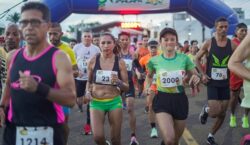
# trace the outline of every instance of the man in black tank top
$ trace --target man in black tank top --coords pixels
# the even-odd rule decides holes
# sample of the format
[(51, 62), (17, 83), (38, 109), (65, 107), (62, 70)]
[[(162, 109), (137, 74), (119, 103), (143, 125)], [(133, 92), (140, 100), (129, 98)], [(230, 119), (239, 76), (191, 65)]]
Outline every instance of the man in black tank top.
[[(236, 47), (234, 43), (231, 43), (231, 40), (227, 38), (228, 23), (227, 19), (222, 17), (223, 18), (218, 18), (215, 22), (215, 27), (216, 31), (214, 37), (204, 42), (204, 43), (200, 50), (197, 54), (195, 61), (198, 68), (202, 75), (203, 83), (207, 85), (207, 89), (208, 103), (203, 107), (199, 118), (202, 124), (205, 124), (208, 116), (216, 119), (215, 123), (210, 131), (207, 139), (207, 143), (211, 145), (217, 145), (214, 139), (214, 135), (219, 129), (224, 121), (228, 104), (230, 98), (229, 79), (228, 61), (233, 51)], [(206, 72), (203, 72), (200, 61), (205, 54), (207, 57)]]
[[(11, 52), (7, 58), (8, 72), (4, 93), (0, 103), (0, 122), (2, 127), (6, 121), (6, 126), (4, 130), (3, 145), (17, 145), (40, 144), (44, 144), (65, 145), (64, 132), (62, 125), (65, 120), (61, 105), (71, 107), (74, 105), (76, 96), (72, 69), (71, 64), (66, 54), (51, 46), (49, 44), (46, 37), (50, 22), (50, 16), (48, 7), (40, 2), (28, 2), (21, 8), (21, 19), (19, 24), (28, 47)], [(3, 112), (8, 108), (8, 113)]]

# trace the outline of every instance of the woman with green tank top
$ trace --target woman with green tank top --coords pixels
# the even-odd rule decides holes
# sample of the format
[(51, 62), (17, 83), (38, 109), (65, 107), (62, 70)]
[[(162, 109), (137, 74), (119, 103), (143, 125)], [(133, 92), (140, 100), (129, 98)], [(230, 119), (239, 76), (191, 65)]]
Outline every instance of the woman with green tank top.
[(153, 109), (156, 114), (156, 118), (163, 138), (161, 145), (177, 145), (181, 136), (182, 136), (185, 126), (185, 121), (188, 115), (188, 100), (184, 90), (184, 84), (189, 78), (189, 84), (195, 88), (199, 84), (200, 80), (195, 69), (195, 66), (187, 55), (176, 52), (175, 48), (178, 43), (178, 37), (177, 33), (174, 29), (170, 28), (164, 28), (160, 33), (160, 42), (163, 53), (150, 59), (148, 65), (147, 63), (148, 72), (146, 80), (146, 89), (150, 89), (151, 83), (152, 83), (153, 75), (156, 74), (157, 93), (153, 101)]

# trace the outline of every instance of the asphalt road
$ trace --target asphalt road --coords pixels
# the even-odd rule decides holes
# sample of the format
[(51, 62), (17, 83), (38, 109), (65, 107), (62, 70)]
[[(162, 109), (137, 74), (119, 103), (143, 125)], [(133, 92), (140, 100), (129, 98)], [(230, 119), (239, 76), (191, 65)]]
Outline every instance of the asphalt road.
[[(201, 87), (201, 92), (195, 97), (190, 97), (189, 88), (186, 92), (189, 97), (189, 116), (187, 120), (187, 127), (180, 142), (181, 145), (206, 145), (206, 138), (214, 120), (209, 118), (206, 125), (201, 125), (199, 122), (198, 117), (201, 109), (204, 103), (206, 103), (206, 89), (203, 87)], [(241, 129), (241, 117), (243, 113), (243, 109), (238, 106), (237, 113), (237, 128), (229, 128), (229, 111), (227, 114), (226, 119), (222, 127), (215, 136), (216, 140), (219, 145), (239, 145), (240, 139), (246, 134), (250, 133), (250, 129)], [(71, 132), (70, 133), (69, 141), (68, 145), (95, 145), (92, 134), (87, 136), (82, 134), (83, 125), (86, 121), (86, 113), (79, 113), (76, 107), (72, 109), (69, 124)], [(160, 138), (152, 139), (149, 137), (150, 133), (150, 126), (147, 120), (147, 116), (144, 112), (145, 99), (140, 98), (139, 100), (137, 97), (135, 106), (137, 121), (137, 137), (140, 145), (160, 145), (161, 140)], [(130, 131), (128, 123), (128, 116), (126, 110), (124, 110), (123, 122), (122, 129), (122, 145), (129, 145), (130, 137)], [(108, 122), (106, 119), (105, 125), (106, 123), (105, 132), (107, 136), (107, 139), (109, 139), (109, 129)], [(2, 135), (2, 129), (0, 129), (0, 135)]]

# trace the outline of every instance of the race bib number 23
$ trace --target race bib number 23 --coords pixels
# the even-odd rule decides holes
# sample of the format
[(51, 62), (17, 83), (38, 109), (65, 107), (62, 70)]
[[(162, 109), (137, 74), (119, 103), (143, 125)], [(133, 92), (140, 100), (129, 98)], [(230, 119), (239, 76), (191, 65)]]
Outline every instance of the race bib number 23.
[(101, 70), (97, 70), (96, 73), (96, 81), (97, 83), (106, 84), (112, 84), (111, 78), (112, 74), (118, 75), (117, 74), (117, 72), (113, 71)]
[(49, 127), (17, 127), (16, 132), (16, 145), (53, 145), (53, 132), (54, 134), (53, 128)]

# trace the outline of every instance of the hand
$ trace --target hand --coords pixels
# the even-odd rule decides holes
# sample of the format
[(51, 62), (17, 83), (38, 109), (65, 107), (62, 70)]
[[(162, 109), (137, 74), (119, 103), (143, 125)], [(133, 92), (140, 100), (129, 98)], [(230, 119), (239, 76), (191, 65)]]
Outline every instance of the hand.
[(3, 108), (0, 108), (0, 127), (3, 127), (5, 123), (5, 113)]
[(210, 79), (212, 79), (205, 74), (203, 74), (202, 77), (202, 81), (205, 85), (208, 81), (209, 82)]
[(74, 78), (77, 78), (79, 75), (79, 71), (77, 70), (76, 69), (73, 73)]
[(84, 97), (83, 103), (86, 104), (87, 104), (93, 99), (92, 96), (91, 92), (87, 91)]
[(192, 75), (189, 81), (189, 85), (192, 87), (196, 87), (200, 82), (200, 78), (196, 75)]
[(78, 73), (78, 77), (81, 78), (83, 77), (83, 74), (80, 70)]
[(35, 92), (37, 90), (38, 82), (29, 74), (25, 72), (19, 71), (20, 78), (19, 79), (20, 84), (20, 88), (26, 91), (31, 92)]
[(111, 82), (112, 84), (116, 84), (120, 81), (122, 80), (119, 80), (119, 79), (117, 74), (111, 74)]

